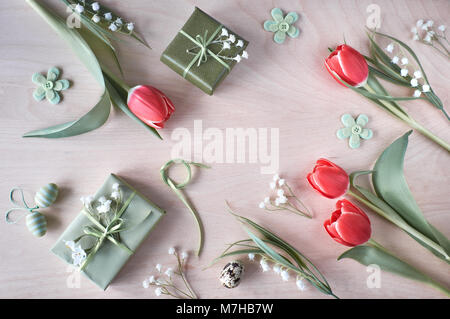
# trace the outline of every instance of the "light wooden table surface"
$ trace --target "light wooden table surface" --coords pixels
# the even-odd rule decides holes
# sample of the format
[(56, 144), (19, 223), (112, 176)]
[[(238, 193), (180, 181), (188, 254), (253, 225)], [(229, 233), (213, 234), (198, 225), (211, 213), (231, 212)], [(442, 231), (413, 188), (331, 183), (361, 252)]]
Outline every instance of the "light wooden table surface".
[[(167, 254), (168, 247), (173, 246), (192, 251), (187, 275), (195, 289), (202, 298), (325, 298), (311, 286), (307, 292), (298, 291), (293, 280), (286, 283), (273, 273), (262, 273), (257, 264), (247, 263), (247, 272), (240, 287), (231, 291), (222, 287), (217, 279), (224, 262), (205, 270), (201, 270), (230, 243), (245, 237), (245, 232), (226, 210), (225, 200), (229, 200), (238, 213), (249, 217), (280, 234), (314, 261), (329, 281), (335, 293), (343, 298), (443, 298), (441, 294), (426, 286), (388, 273), (382, 273), (381, 289), (368, 289), (365, 282), (369, 274), (365, 267), (352, 260), (335, 261), (346, 248), (329, 239), (322, 225), (333, 209), (335, 201), (322, 198), (308, 186), (305, 177), (319, 156), (328, 157), (348, 171), (370, 168), (382, 150), (409, 128), (360, 96), (338, 85), (328, 74), (323, 65), (328, 48), (340, 44), (345, 36), (347, 43), (366, 52), (367, 44), (364, 27), (368, 14), (365, 9), (373, 2), (380, 5), (383, 31), (405, 40), (418, 53), (434, 88), (449, 109), (449, 62), (430, 48), (410, 40), (410, 28), (418, 18), (432, 18), (438, 23), (450, 23), (450, 4), (447, 0), (427, 1), (349, 1), (287, 1), (193, 1), (169, 0), (163, 1), (103, 1), (128, 19), (135, 21), (138, 29), (154, 49), (150, 51), (135, 43), (118, 44), (120, 58), (128, 84), (150, 84), (164, 91), (174, 102), (177, 110), (162, 132), (163, 142), (159, 141), (122, 113), (114, 110), (106, 124), (91, 133), (64, 139), (25, 139), (20, 136), (27, 131), (72, 120), (85, 113), (100, 97), (100, 88), (65, 43), (24, 1), (0, 1), (0, 20), (3, 26), (0, 35), (0, 95), (1, 99), (0, 136), (0, 211), (9, 209), (8, 196), (11, 187), (20, 186), (28, 191), (29, 199), (40, 186), (52, 181), (60, 185), (61, 193), (56, 204), (45, 212), (49, 221), (48, 235), (38, 240), (27, 231), (23, 219), (17, 226), (0, 222), (0, 297), (13, 298), (154, 298), (153, 289), (144, 290), (140, 283), (153, 272), (155, 264), (174, 265), (173, 257)], [(68, 288), (66, 284), (69, 274), (65, 264), (48, 250), (81, 209), (79, 197), (95, 192), (110, 172), (118, 173), (167, 211), (167, 215), (146, 240), (104, 293), (83, 276), (80, 288)], [(272, 175), (261, 175), (259, 163), (212, 164), (212, 169), (202, 171), (187, 189), (187, 194), (198, 209), (206, 229), (204, 254), (198, 259), (191, 256), (198, 242), (194, 223), (188, 211), (168, 187), (160, 180), (159, 169), (171, 156), (171, 149), (177, 142), (170, 137), (175, 128), (186, 128), (193, 132), (194, 120), (202, 120), (203, 128), (279, 128), (279, 172), (291, 183), (316, 216), (312, 221), (287, 213), (271, 215), (259, 209), (258, 204), (268, 193)], [(196, 5), (250, 41), (249, 51), (250, 59), (239, 64), (212, 96), (208, 96), (184, 80), (159, 61), (159, 56), (191, 14)], [(411, 189), (428, 220), (445, 234), (450, 235), (449, 154), (415, 132), (411, 137), (406, 157), (406, 176)], [(445, 285), (450, 286), (449, 266), (433, 256), (405, 234), (372, 212), (368, 212), (373, 224), (374, 238), (406, 260)], [(31, 75), (36, 72), (45, 72), (53, 65), (63, 68), (63, 77), (73, 81), (73, 87), (64, 93), (64, 101), (58, 105), (33, 101)], [(273, 7), (299, 12), (301, 36), (277, 46), (272, 40), (273, 33), (264, 32), (262, 25)], [(348, 112), (354, 115), (366, 113), (375, 136), (355, 151), (336, 138), (335, 131), (341, 127), (340, 116)], [(445, 140), (450, 141), (449, 125), (440, 113), (425, 101), (401, 103), (416, 119)], [(46, 1), (63, 14), (65, 9), (59, 1)]]

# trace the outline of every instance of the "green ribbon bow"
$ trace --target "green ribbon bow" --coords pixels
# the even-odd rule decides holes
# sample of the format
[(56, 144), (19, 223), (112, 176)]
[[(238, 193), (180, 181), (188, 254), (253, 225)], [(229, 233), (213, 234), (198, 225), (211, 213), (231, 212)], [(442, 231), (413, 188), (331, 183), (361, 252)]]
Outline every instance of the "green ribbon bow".
[[(188, 65), (185, 69), (183, 73), (183, 77), (185, 78), (187, 74), (193, 65), (197, 62), (197, 67), (199, 67), (202, 63), (206, 63), (208, 59), (208, 55), (215, 59), (221, 64), (230, 72), (230, 66), (225, 62), (218, 56), (208, 48), (208, 47), (215, 38), (218, 33), (222, 29), (223, 25), (220, 25), (211, 36), (207, 39), (208, 30), (205, 31), (203, 36), (199, 34), (194, 38), (188, 34), (183, 30), (178, 31), (190, 40), (199, 47), (200, 50), (196, 53), (192, 61)], [(187, 50), (188, 54), (191, 50)]]
[[(169, 186), (175, 193), (189, 210), (193, 216), (197, 224), (198, 231), (199, 235), (199, 242), (197, 252), (197, 256), (199, 256), (201, 252), (203, 245), (203, 226), (200, 218), (196, 210), (192, 206), (189, 201), (180, 190), (182, 189), (190, 183), (192, 176), (191, 168), (190, 165), (196, 166), (202, 168), (209, 168), (209, 166), (199, 163), (192, 162), (188, 162), (182, 159), (174, 159), (169, 161), (161, 167), (160, 171), (161, 177), (165, 184)], [(178, 164), (183, 164), (187, 171), (187, 176), (185, 181), (181, 183), (177, 183), (170, 179), (168, 175), (167, 171), (171, 166)]]
[(131, 249), (121, 242), (117, 235), (121, 232), (128, 229), (124, 227), (124, 220), (120, 218), (129, 205), (136, 194), (134, 191), (128, 198), (119, 211), (117, 212), (112, 220), (108, 222), (106, 226), (102, 225), (97, 219), (84, 209), (83, 212), (86, 216), (94, 225), (92, 226), (85, 226), (83, 229), (84, 235), (80, 236), (76, 241), (80, 240), (83, 236), (91, 236), (97, 238), (97, 242), (80, 267), (80, 271), (82, 271), (101, 247), (106, 239), (110, 241), (115, 245), (119, 247), (129, 253), (130, 255), (134, 253)]
[[(10, 199), (9, 197), (10, 202), (14, 205), (14, 207), (8, 210), (5, 214), (5, 219), (8, 224), (14, 224), (18, 222), (21, 218), (25, 216), (25, 215), (20, 217), (19, 219), (14, 221), (9, 218), (10, 213), (17, 210), (22, 211), (26, 211), (28, 214), (33, 212), (40, 207), (37, 205), (34, 207), (29, 207), (24, 197), (24, 193), (22, 189), (17, 187), (15, 187), (11, 189), (10, 194)], [(23, 206), (22, 207), (20, 203), (17, 203), (14, 199), (14, 192), (19, 190), (21, 194), (21, 198)]]

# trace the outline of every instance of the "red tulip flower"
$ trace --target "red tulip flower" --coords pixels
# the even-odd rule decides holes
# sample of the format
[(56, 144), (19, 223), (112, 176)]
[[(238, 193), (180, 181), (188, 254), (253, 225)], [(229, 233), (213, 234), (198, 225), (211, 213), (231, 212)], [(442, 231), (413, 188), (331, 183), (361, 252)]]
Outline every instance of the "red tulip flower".
[(325, 221), (324, 226), (329, 235), (336, 241), (341, 244), (352, 247), (363, 244), (369, 240), (371, 236), (371, 224), (369, 219), (363, 211), (349, 201), (344, 199), (345, 200), (339, 200), (336, 204), (336, 211), (333, 212), (330, 219)]
[(339, 80), (341, 80), (354, 87), (359, 87), (365, 85), (369, 74), (368, 64), (362, 55), (358, 51), (345, 44), (337, 47), (329, 56), (325, 61), (325, 66), (330, 73), (340, 84), (346, 86)]
[(173, 104), (165, 94), (153, 87), (145, 85), (140, 85), (133, 88), (129, 91), (127, 103), (130, 111), (146, 124), (154, 128), (159, 129), (164, 127), (164, 123), (169, 119), (171, 115), (175, 110)]
[(343, 195), (348, 191), (349, 187), (349, 178), (347, 174), (343, 169), (331, 162), (322, 158), (317, 161), (312, 173), (307, 174), (307, 179), (311, 186), (320, 193), (324, 196), (332, 199), (337, 198)]

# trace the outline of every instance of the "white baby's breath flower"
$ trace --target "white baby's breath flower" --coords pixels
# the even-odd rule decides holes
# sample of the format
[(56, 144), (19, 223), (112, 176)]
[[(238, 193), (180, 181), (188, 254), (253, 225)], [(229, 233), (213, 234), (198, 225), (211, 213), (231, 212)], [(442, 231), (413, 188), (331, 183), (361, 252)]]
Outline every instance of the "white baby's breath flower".
[(421, 40), (420, 39), (420, 38), (418, 34), (414, 34), (413, 39), (415, 41)]
[(96, 23), (100, 22), (101, 19), (99, 15), (95, 14), (94, 16), (93, 14), (92, 21)]
[(127, 24), (127, 28), (129, 31), (133, 31), (134, 29), (134, 24), (130, 22)]
[(281, 199), (277, 198), (275, 200), (275, 206), (279, 206), (280, 204), (280, 200)]
[(434, 21), (432, 20), (428, 20), (426, 24), (427, 24), (428, 27), (432, 27), (434, 25)]
[(397, 64), (399, 61), (399, 57), (398, 56), (394, 56), (391, 61), (393, 64)]
[(234, 57), (233, 60), (234, 60), (239, 63), (241, 60), (241, 56), (238, 55)]
[(427, 32), (427, 34), (423, 39), (425, 42), (430, 43), (432, 42), (432, 38)]
[(118, 191), (120, 186), (120, 184), (119, 183), (115, 183), (112, 185), (112, 189), (116, 191)]
[(404, 57), (401, 59), (402, 66), (403, 65), (407, 65), (409, 62), (408, 58)]
[(248, 52), (244, 50), (241, 55), (242, 58), (247, 59), (249, 58)]
[(276, 263), (273, 267), (273, 270), (276, 274), (280, 274), (281, 271), (281, 267), (277, 264)]
[(421, 27), (422, 26), (424, 22), (423, 19), (421, 19), (417, 21), (416, 24), (417, 27)]
[(446, 31), (446, 26), (444, 25), (440, 25), (438, 28), (439, 31), (444, 32)]
[(290, 277), (289, 272), (286, 270), (282, 270), (281, 273), (281, 277), (283, 281), (288, 281)]
[(422, 30), (427, 31), (429, 27), (426, 23), (422, 25), (421, 28)]
[(422, 78), (422, 72), (419, 70), (418, 70), (414, 72), (414, 76), (417, 80), (418, 79)]
[(98, 2), (93, 2), (91, 6), (94, 11), (98, 11), (100, 8), (100, 6)]
[(253, 253), (249, 253), (248, 255), (248, 259), (252, 261), (255, 259), (255, 254)]
[(81, 4), (77, 4), (75, 7), (75, 10), (79, 13), (80, 13), (84, 12), (84, 8)]
[(173, 274), (173, 270), (172, 268), (168, 268), (165, 272), (165, 275), (170, 278), (171, 278)]
[(413, 96), (417, 98), (421, 96), (421, 91), (419, 90), (415, 90), (413, 94)]
[(275, 181), (275, 182), (279, 180), (280, 178), (279, 174), (275, 174), (273, 177), (273, 181)]
[(110, 205), (103, 204), (98, 206), (97, 207), (97, 212), (101, 214), (106, 213), (110, 211)]
[(148, 287), (149, 289), (149, 281), (148, 280), (144, 280), (142, 283), (143, 288), (147, 289)]
[(116, 24), (115, 23), (111, 23), (108, 28), (110, 30), (114, 32), (118, 30), (118, 28)]
[(277, 195), (280, 197), (284, 196), (284, 190), (282, 189), (278, 189), (277, 191)]
[(231, 47), (229, 42), (223, 42), (223, 49), (230, 49)]
[(271, 182), (270, 185), (270, 187), (273, 191), (276, 187), (276, 183), (275, 182)]
[(155, 277), (153, 275), (149, 277), (148, 280), (149, 283), (152, 284), (156, 283)]
[(296, 284), (297, 288), (301, 291), (305, 291), (307, 289), (306, 282), (304, 278), (297, 277)]
[(264, 202), (260, 202), (259, 204), (259, 208), (264, 209), (266, 206)]
[(287, 197), (283, 196), (280, 196), (278, 199), (280, 204), (284, 204), (287, 203)]
[(112, 199), (118, 200), (120, 196), (120, 193), (117, 191), (113, 191), (111, 194), (111, 198), (114, 198)]
[(112, 13), (109, 12), (104, 14), (105, 19), (109, 21), (112, 20)]
[(265, 204), (269, 204), (270, 202), (270, 197), (266, 197), (265, 196), (264, 201)]
[(412, 78), (414, 79), (411, 79), (410, 83), (412, 87), (417, 87), (418, 83), (418, 80), (416, 78)]
[(392, 43), (390, 43), (386, 48), (385, 50), (390, 53), (392, 53), (394, 48), (394, 44)]
[(161, 272), (162, 266), (161, 264), (157, 264), (155, 267), (158, 272)]
[(158, 287), (158, 288), (155, 289), (155, 295), (159, 297), (159, 295), (160, 297), (162, 293), (162, 289)]
[(284, 185), (285, 183), (285, 179), (280, 179), (278, 182), (278, 184), (280, 187)]
[(228, 32), (226, 28), (222, 28), (221, 32), (221, 36), (228, 36)]
[(98, 200), (98, 202), (101, 202), (99, 203), (104, 204), (107, 200), (105, 196), (101, 196)]
[(422, 87), (422, 91), (425, 92), (429, 92), (430, 90), (430, 86), (428, 84), (424, 84)]
[(226, 40), (229, 41), (232, 43), (234, 43), (236, 40), (235, 36), (236, 35), (230, 34), (229, 38)]
[(115, 24), (120, 25), (124, 24), (123, 23), (122, 19), (121, 18), (117, 18), (115, 21)]
[(243, 47), (244, 43), (243, 40), (239, 39), (236, 45), (236, 47)]
[(174, 255), (175, 253), (175, 248), (174, 247), (170, 247), (168, 250), (168, 254), (170, 255)]
[(184, 251), (183, 251), (180, 256), (181, 258), (181, 260), (186, 260), (188, 257), (188, 253)]
[(409, 71), (408, 70), (407, 68), (405, 68), (401, 69), (401, 73), (400, 71), (402, 77), (406, 77), (407, 76)]
[(263, 272), (266, 272), (270, 270), (270, 267), (265, 259), (261, 259), (260, 263), (261, 269), (262, 267)]

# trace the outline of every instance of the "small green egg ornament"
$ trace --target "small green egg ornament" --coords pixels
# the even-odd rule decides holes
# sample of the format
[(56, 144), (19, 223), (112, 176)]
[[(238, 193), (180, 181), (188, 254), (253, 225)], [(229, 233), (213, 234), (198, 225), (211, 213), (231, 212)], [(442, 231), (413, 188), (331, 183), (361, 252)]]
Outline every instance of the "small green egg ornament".
[(58, 195), (59, 190), (57, 185), (53, 183), (49, 183), (38, 190), (35, 195), (35, 204), (41, 208), (44, 208), (50, 206), (56, 199)]
[(45, 216), (41, 214), (41, 213), (37, 211), (33, 211), (26, 216), (26, 224), (28, 229), (33, 235), (37, 237), (41, 237), (45, 235), (47, 230), (47, 222)]

